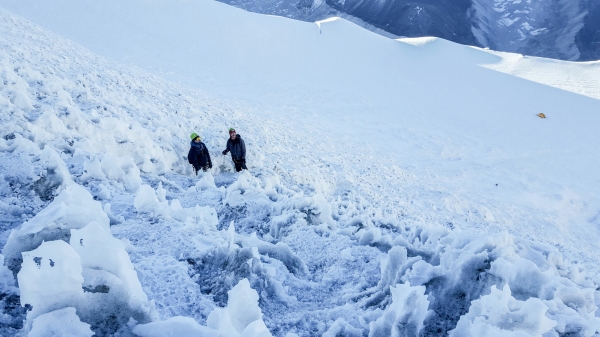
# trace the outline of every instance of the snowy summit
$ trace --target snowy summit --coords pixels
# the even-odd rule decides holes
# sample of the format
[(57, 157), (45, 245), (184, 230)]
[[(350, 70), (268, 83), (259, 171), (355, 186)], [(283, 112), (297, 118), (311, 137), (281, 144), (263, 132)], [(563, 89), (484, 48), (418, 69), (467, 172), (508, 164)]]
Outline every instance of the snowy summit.
[(224, 337), (389, 336), (587, 336), (600, 336), (600, 194), (600, 62), (573, 63), (484, 50), (430, 37), (395, 39), (378, 35), (340, 17), (311, 23), (247, 12), (212, 0), (183, 1), (0, 0), (0, 262), (0, 336), (220, 336)]

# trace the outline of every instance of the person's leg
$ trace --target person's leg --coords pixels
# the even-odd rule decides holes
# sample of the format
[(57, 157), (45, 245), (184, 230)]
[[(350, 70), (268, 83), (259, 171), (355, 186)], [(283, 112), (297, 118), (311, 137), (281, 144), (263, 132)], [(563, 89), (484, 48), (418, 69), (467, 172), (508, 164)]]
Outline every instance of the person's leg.
[(247, 170), (246, 162), (245, 160), (241, 162), (241, 167), (242, 169), (246, 169)]
[(236, 171), (239, 172), (242, 170), (242, 164), (239, 162), (234, 162)]

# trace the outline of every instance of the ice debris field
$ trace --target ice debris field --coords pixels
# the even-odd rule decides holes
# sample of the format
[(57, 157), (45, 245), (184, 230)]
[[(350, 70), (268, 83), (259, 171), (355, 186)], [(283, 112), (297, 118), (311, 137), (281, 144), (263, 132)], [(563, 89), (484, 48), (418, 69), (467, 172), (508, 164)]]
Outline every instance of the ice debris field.
[[(211, 1), (103, 2), (88, 14), (74, 1), (56, 1), (53, 11), (78, 20), (52, 23), (53, 14), (41, 19), (38, 12), (47, 2), (2, 0), (0, 5), (29, 18), (30, 22), (0, 7), (0, 245), (0, 336), (370, 336), (600, 336), (600, 268), (596, 262), (600, 239), (599, 167), (600, 92), (592, 86), (579, 87), (557, 79), (570, 75), (598, 79), (598, 63), (577, 64), (493, 53), (434, 39), (390, 40), (338, 19), (317, 25), (248, 13)], [(186, 159), (190, 132), (198, 132), (212, 154), (214, 168), (195, 177)], [(232, 125), (246, 141), (249, 170), (235, 174), (230, 158), (220, 155)], [(177, 39), (156, 32), (157, 19), (167, 31), (179, 29)], [(216, 16), (229, 24), (227, 29), (214, 29)]]

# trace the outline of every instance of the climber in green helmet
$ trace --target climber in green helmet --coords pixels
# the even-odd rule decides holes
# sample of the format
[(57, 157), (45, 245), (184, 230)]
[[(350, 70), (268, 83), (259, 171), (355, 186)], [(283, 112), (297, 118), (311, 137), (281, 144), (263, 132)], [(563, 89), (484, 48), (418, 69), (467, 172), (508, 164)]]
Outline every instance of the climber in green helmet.
[(209, 152), (205, 144), (201, 141), (201, 137), (195, 132), (190, 135), (191, 141), (191, 147), (188, 154), (188, 162), (193, 166), (196, 176), (201, 168), (205, 173), (208, 169), (212, 168), (212, 164)]

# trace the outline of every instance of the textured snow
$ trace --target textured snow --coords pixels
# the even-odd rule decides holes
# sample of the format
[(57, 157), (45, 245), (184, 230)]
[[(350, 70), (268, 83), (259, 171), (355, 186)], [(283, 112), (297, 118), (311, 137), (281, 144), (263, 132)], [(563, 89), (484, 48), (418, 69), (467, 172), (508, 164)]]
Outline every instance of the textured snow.
[[(0, 127), (0, 194), (5, 264), (0, 271), (0, 331), (4, 336), (37, 332), (64, 316), (65, 327), (84, 335), (145, 336), (195, 334), (210, 336), (386, 336), (390, 335), (463, 336), (499, 335), (592, 336), (600, 333), (598, 247), (600, 235), (598, 185), (600, 102), (592, 91), (587, 97), (487, 69), (515, 58), (433, 39), (394, 41), (365, 31), (343, 20), (310, 24), (242, 12), (211, 1), (166, 3), (158, 1), (142, 8), (128, 2), (117, 9), (106, 4), (104, 22), (88, 21), (76, 3), (55, 10), (78, 17), (60, 31), (84, 36), (88, 47), (138, 67), (119, 64), (0, 9), (0, 96), (5, 98)], [(190, 132), (199, 132), (211, 153), (214, 168), (195, 177), (186, 159)], [(230, 158), (221, 155), (229, 127), (235, 127), (246, 141), (249, 170), (235, 174)], [(155, 15), (181, 29), (175, 54), (162, 44), (173, 37), (149, 30), (143, 14), (156, 9), (167, 9)], [(528, 70), (544, 69), (544, 60), (532, 59)], [(557, 71), (587, 66), (556, 62)], [(198, 18), (222, 18), (231, 26), (221, 25)], [(18, 90), (30, 105), (11, 99)], [(204, 50), (196, 49), (189, 42), (202, 40)], [(108, 26), (120, 35), (107, 34)], [(132, 35), (139, 44), (130, 46)]]

